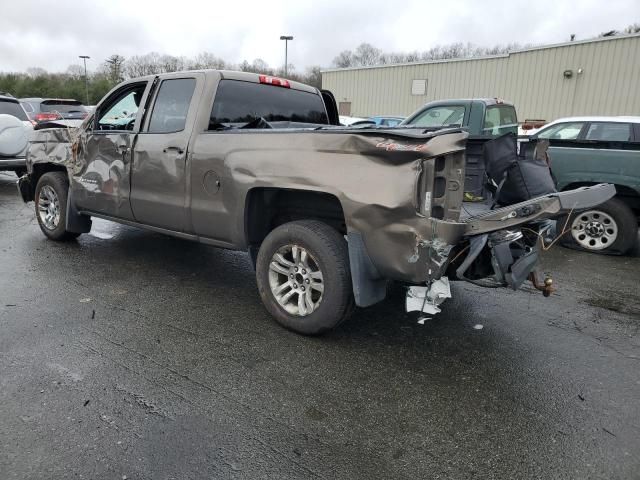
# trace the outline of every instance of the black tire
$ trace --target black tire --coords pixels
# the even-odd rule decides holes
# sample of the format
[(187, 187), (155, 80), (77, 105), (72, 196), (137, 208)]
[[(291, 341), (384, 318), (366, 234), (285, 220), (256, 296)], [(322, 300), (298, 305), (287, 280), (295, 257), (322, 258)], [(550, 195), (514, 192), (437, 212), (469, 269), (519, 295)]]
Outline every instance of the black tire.
[[(48, 172), (41, 176), (37, 183), (34, 197), (36, 218), (42, 231), (49, 239), (57, 241), (64, 241), (76, 238), (81, 234), (70, 232), (66, 230), (66, 210), (69, 185), (67, 175), (63, 172), (57, 171), (55, 172)], [(40, 215), (41, 197), (41, 190), (46, 187), (51, 187), (57, 196), (59, 207), (59, 219), (53, 229), (46, 225)]]
[[(565, 247), (588, 252), (613, 255), (624, 255), (633, 249), (636, 244), (638, 236), (638, 219), (629, 206), (617, 198), (613, 198), (600, 205), (580, 212), (573, 213), (567, 222), (567, 215), (557, 219), (557, 232), (561, 235), (563, 228), (567, 231), (561, 236), (560, 243)], [(612, 222), (616, 232), (615, 240), (611, 241), (608, 245), (603, 245), (604, 237), (600, 236), (600, 240), (589, 235), (580, 228), (580, 224), (595, 216), (602, 221), (601, 227), (608, 228), (604, 221)]]
[[(347, 319), (353, 309), (353, 294), (347, 244), (343, 236), (327, 224), (314, 220), (303, 220), (286, 223), (276, 228), (268, 234), (261, 246), (257, 257), (256, 268), (257, 284), (262, 301), (266, 308), (279, 324), (292, 331), (306, 335), (318, 335), (334, 328)], [(322, 273), (324, 289), (315, 310), (305, 315), (294, 314), (286, 310), (277, 300), (270, 285), (270, 267), (276, 253), (284, 251), (291, 246), (302, 247), (310, 256), (310, 260)], [(288, 282), (287, 276), (280, 273), (278, 278)]]

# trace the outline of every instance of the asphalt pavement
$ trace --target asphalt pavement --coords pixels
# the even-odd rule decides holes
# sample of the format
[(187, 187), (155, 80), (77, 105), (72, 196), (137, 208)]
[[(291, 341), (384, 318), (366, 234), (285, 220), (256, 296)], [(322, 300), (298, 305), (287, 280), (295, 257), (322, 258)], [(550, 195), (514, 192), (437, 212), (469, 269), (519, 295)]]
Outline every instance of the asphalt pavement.
[(469, 284), (453, 284), (453, 298), (444, 304), (443, 313), (420, 325), (415, 314), (404, 314), (402, 296), (397, 293), (379, 305), (360, 310), (336, 331), (314, 339), (288, 332), (272, 321), (260, 302), (251, 266), (244, 253), (225, 251), (99, 220), (91, 232), (70, 243), (48, 242), (39, 230), (31, 204), (26, 205), (17, 197), (14, 174), (0, 172), (0, 479), (288, 479), (565, 478), (640, 479), (640, 256), (610, 257), (554, 248), (544, 254), (544, 269), (552, 273), (558, 292), (548, 299), (535, 291), (486, 290)]

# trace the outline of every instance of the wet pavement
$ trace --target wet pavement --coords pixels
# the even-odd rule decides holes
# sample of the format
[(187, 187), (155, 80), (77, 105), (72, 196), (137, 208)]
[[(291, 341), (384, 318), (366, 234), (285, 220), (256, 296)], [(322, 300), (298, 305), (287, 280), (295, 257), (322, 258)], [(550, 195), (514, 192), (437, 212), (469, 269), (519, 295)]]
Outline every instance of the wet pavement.
[(0, 173), (0, 479), (32, 479), (343, 478), (348, 479), (487, 478), (640, 478), (640, 257), (606, 257), (555, 248), (545, 254), (544, 264), (553, 274), (559, 292), (547, 300), (535, 291), (486, 290), (467, 284), (453, 284), (453, 299), (444, 304), (444, 313), (419, 326), (415, 314), (403, 314), (403, 298), (398, 294), (374, 307), (360, 310), (338, 330), (320, 338), (306, 338), (286, 331), (273, 322), (261, 305), (247, 256), (97, 220), (91, 233), (69, 243), (48, 242), (38, 229), (31, 204), (25, 206), (16, 195), (13, 174)]

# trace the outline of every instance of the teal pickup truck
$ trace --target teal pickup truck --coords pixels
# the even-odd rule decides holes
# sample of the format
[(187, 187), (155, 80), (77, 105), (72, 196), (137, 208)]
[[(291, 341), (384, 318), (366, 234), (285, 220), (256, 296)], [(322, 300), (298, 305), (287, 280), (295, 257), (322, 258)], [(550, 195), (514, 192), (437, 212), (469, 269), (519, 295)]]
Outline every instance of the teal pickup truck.
[(638, 240), (638, 221), (640, 214), (640, 117), (572, 117), (555, 120), (530, 136), (530, 140), (545, 139), (551, 144), (548, 151), (552, 170), (559, 191), (601, 183), (615, 184), (617, 196), (596, 207), (585, 211), (572, 213), (569, 219), (559, 220), (557, 226), (559, 233), (566, 225), (566, 231), (561, 240), (564, 245), (592, 252), (614, 254), (625, 254), (634, 248)]
[(462, 212), (478, 213), (480, 206), (479, 202), (485, 201), (488, 191), (486, 187), (486, 170), (483, 157), (483, 147), (487, 141), (507, 133), (518, 134), (518, 124), (515, 106), (498, 98), (476, 98), (474, 99), (449, 99), (429, 102), (403, 120), (399, 126), (409, 126), (430, 128), (439, 127), (463, 127), (470, 133), (466, 144), (465, 153), (466, 159), (464, 193), (466, 204)]

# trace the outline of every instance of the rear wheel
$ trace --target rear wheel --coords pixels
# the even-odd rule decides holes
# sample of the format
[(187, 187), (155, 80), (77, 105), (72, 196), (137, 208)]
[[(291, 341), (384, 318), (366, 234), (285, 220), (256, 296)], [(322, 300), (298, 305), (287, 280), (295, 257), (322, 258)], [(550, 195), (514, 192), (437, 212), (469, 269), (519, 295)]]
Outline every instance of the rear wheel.
[(560, 218), (557, 223), (557, 229), (565, 228), (566, 232), (560, 242), (565, 246), (596, 253), (611, 254), (625, 254), (631, 250), (637, 242), (638, 230), (638, 221), (632, 210), (619, 199), (613, 198), (596, 207), (582, 212), (573, 213), (567, 222), (567, 217)]
[(37, 220), (42, 231), (47, 237), (53, 240), (60, 241), (68, 240), (78, 237), (79, 233), (68, 232), (66, 229), (66, 208), (68, 196), (68, 189), (69, 187), (66, 173), (57, 171), (55, 172), (48, 172), (41, 176), (37, 184), (35, 194), (35, 208)]
[(317, 335), (336, 327), (349, 316), (353, 302), (352, 288), (347, 246), (344, 237), (331, 227), (323, 222), (312, 220), (306, 220), (287, 223), (276, 228), (264, 239), (259, 251), (256, 264), (257, 285), (264, 305), (279, 324), (298, 333), (309, 335)]

